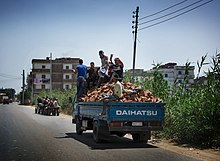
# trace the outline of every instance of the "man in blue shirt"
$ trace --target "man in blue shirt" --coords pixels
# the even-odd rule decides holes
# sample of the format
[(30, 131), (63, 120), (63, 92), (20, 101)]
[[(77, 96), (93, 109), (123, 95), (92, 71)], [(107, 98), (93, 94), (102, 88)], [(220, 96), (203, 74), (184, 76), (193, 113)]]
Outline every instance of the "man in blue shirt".
[(76, 75), (77, 73), (77, 99), (78, 101), (80, 97), (84, 94), (86, 86), (86, 78), (87, 68), (84, 64), (83, 66), (83, 60), (81, 59), (79, 59), (79, 64), (77, 65), (75, 71), (73, 68), (73, 71)]

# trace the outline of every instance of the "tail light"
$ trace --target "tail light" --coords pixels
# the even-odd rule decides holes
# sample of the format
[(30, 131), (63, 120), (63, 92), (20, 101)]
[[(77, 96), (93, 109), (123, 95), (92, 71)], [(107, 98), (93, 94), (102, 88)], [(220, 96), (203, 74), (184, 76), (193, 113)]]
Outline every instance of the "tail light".
[(111, 122), (110, 125), (112, 127), (120, 127), (124, 125), (120, 122)]

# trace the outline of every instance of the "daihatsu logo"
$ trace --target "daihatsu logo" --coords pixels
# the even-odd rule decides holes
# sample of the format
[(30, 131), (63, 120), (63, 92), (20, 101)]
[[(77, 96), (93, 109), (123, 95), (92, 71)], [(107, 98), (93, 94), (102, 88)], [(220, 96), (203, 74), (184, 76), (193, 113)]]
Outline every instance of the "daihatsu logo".
[(157, 115), (157, 111), (145, 110), (116, 110), (116, 115), (127, 115), (131, 116), (129, 115), (133, 116), (131, 115), (138, 116), (138, 115), (145, 116), (156, 116)]

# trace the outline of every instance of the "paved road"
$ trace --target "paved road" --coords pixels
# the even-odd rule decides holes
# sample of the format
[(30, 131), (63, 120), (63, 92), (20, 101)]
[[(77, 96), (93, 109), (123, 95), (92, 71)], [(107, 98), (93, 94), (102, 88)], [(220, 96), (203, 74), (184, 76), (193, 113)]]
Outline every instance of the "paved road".
[(75, 131), (75, 125), (71, 124), (71, 117), (66, 115), (54, 116), (47, 116), (36, 114), (34, 114), (34, 107), (17, 105), (16, 102), (8, 105), (0, 105), (0, 160), (3, 161), (21, 161), (25, 160), (30, 161), (32, 160), (36, 161), (40, 161), (44, 160), (49, 161), (89, 161), (160, 161), (198, 161), (195, 159), (191, 158), (147, 144), (133, 143), (132, 139), (125, 138), (113, 137), (109, 138), (109, 142), (100, 144), (94, 143), (91, 131), (85, 132), (82, 136), (78, 136)]

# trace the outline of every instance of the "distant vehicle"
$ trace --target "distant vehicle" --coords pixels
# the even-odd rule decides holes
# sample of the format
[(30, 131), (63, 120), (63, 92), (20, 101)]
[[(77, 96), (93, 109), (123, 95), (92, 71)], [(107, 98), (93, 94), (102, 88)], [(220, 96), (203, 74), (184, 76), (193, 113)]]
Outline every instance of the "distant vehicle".
[(50, 106), (48, 105), (38, 104), (35, 108), (35, 113), (38, 114), (47, 115), (51, 115), (52, 114), (53, 116), (57, 116), (55, 115), (59, 116), (60, 111), (59, 113), (59, 107)]
[(10, 100), (9, 100), (8, 96), (3, 96), (3, 104), (9, 104)]
[(3, 97), (6, 96), (6, 93), (0, 93), (0, 104), (3, 103)]

